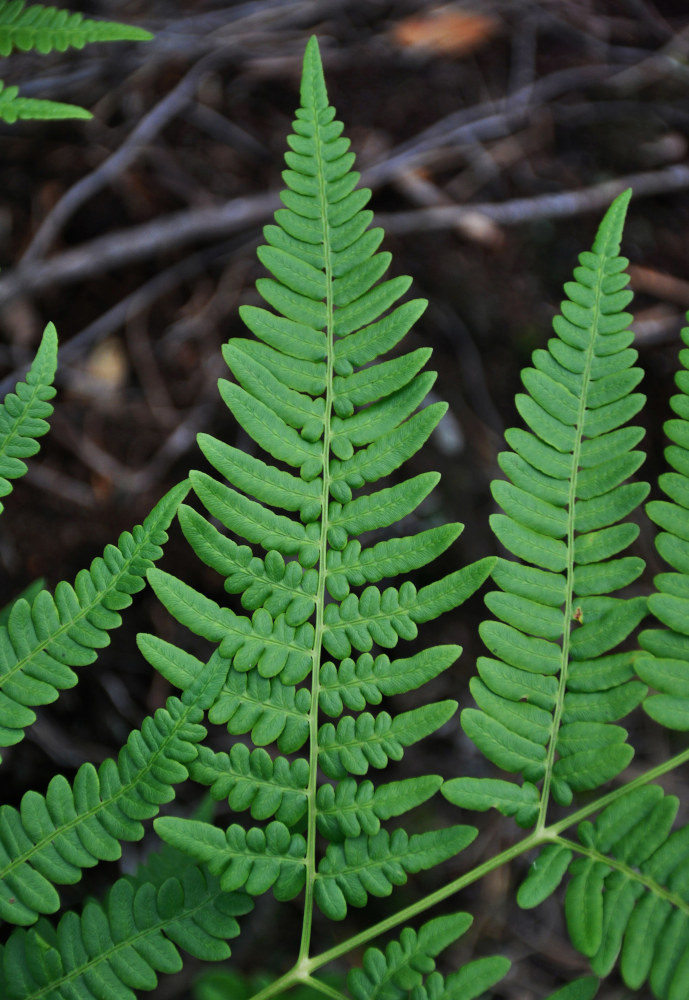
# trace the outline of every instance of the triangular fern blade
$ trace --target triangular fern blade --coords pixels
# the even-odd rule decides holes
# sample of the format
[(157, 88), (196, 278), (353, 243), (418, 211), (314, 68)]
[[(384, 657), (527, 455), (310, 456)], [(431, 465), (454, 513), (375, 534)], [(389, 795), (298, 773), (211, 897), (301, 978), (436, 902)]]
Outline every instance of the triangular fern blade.
[[(633, 335), (625, 329), (632, 316), (623, 311), (631, 298), (623, 272), (627, 261), (617, 255), (630, 191), (616, 198), (602, 222), (591, 252), (582, 254), (553, 325), (558, 338), (549, 342), (548, 351), (534, 352), (534, 366), (521, 374), (527, 394), (517, 396), (517, 406), (530, 430), (513, 429), (505, 435), (514, 452), (500, 455), (500, 463), (510, 480), (492, 483), (492, 494), (504, 512), (491, 516), (491, 525), (500, 542), (516, 560), (500, 559), (493, 577), (502, 590), (489, 593), (485, 602), (499, 621), (483, 624), (482, 635), (495, 659), (481, 661), (490, 683), (476, 682), (472, 689), (480, 710), (465, 710), (462, 719), (465, 730), (493, 762), (531, 782), (543, 780), (539, 819), (543, 820), (551, 792), (558, 802), (569, 803), (573, 792), (598, 787), (619, 773), (632, 757), (621, 727), (601, 728), (591, 746), (558, 743), (560, 728), (582, 720), (601, 726), (625, 716), (642, 700), (646, 689), (628, 676), (594, 688), (568, 687), (579, 660), (590, 665), (599, 657), (601, 678), (612, 652), (637, 626), (647, 612), (646, 599), (614, 599), (606, 595), (627, 586), (642, 572), (643, 562), (633, 557), (614, 558), (634, 540), (639, 528), (628, 520), (649, 493), (647, 484), (626, 481), (638, 468), (641, 453), (631, 451), (644, 431), (624, 426), (640, 409), (644, 396), (631, 392), (642, 376), (638, 369), (628, 370), (636, 355), (629, 347)], [(553, 700), (553, 677), (557, 677), (557, 697)], [(537, 699), (536, 705), (521, 702), (520, 698)]]
[[(0, 495), (4, 497), (12, 491), (10, 480), (25, 475), (27, 467), (23, 459), (36, 454), (39, 449), (37, 439), (49, 431), (48, 419), (54, 410), (49, 401), (56, 393), (53, 384), (57, 363), (57, 335), (53, 324), (47, 324), (39, 348), (24, 381), (17, 384), (13, 393), (8, 394), (0, 406)], [(0, 512), (4, 508), (0, 502)]]

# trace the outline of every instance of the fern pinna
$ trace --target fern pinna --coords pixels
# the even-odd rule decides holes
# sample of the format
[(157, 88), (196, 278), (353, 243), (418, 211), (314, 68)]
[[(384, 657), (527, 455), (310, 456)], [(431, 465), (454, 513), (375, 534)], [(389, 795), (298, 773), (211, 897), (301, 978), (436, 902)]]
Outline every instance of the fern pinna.
[[(315, 39), (306, 51), (299, 112), (289, 144), (283, 203), (257, 255), (273, 276), (257, 281), (258, 292), (272, 309), (246, 305), (240, 313), (257, 340), (235, 339), (223, 349), (236, 382), (220, 381), (221, 395), (239, 423), (276, 465), (202, 434), (200, 448), (225, 482), (198, 471), (189, 476), (206, 517), (183, 505), (179, 516), (186, 537), (202, 559), (225, 577), (228, 592), (240, 594), (245, 616), (219, 606), (162, 571), (148, 574), (157, 595), (181, 623), (218, 645), (218, 654), (227, 664), (227, 681), (208, 717), (235, 735), (249, 734), (256, 747), (251, 753), (239, 742), (227, 755), (201, 751), (191, 775), (266, 825), (222, 829), (200, 821), (165, 817), (155, 823), (161, 837), (219, 874), (222, 887), (255, 895), (271, 889), (279, 900), (305, 892), (305, 913), (300, 960), (309, 960), (313, 902), (331, 919), (343, 919), (349, 906), (365, 906), (370, 895), (387, 896), (412, 873), (450, 858), (472, 841), (476, 830), (462, 825), (412, 835), (380, 824), (428, 799), (441, 781), (433, 776), (375, 785), (363, 776), (403, 756), (404, 749), (445, 724), (457, 708), (454, 701), (423, 704), (407, 712), (367, 711), (387, 696), (415, 689), (456, 661), (459, 647), (438, 647), (394, 660), (385, 651), (416, 637), (419, 625), (460, 604), (486, 577), (494, 561), (488, 559), (417, 590), (410, 581), (381, 590), (375, 584), (426, 564), (450, 545), (460, 532), (458, 524), (362, 546), (357, 536), (388, 527), (415, 511), (439, 479), (429, 472), (387, 487), (379, 485), (424, 443), (446, 408), (439, 403), (417, 412), (434, 379), (421, 370), (430, 352), (424, 349), (378, 362), (398, 344), (426, 305), (419, 300), (395, 305), (411, 284), (405, 277), (382, 280), (391, 255), (376, 252), (383, 232), (370, 228), (369, 192), (358, 188), (353, 155), (328, 102)], [(152, 664), (175, 684), (183, 684), (201, 668), (201, 661), (153, 636), (141, 636), (140, 647)], [(210, 523), (209, 517), (259, 550), (237, 543)]]

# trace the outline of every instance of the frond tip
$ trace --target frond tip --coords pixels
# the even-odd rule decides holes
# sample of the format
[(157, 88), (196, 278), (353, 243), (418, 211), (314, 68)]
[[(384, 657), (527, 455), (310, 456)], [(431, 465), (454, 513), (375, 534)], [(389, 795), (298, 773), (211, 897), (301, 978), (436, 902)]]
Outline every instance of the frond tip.
[[(48, 401), (57, 393), (53, 385), (57, 363), (57, 334), (53, 324), (49, 322), (44, 331), (41, 343), (25, 380), (17, 384), (13, 393), (8, 394), (0, 406), (0, 496), (7, 496), (12, 490), (11, 480), (22, 476), (28, 471), (24, 459), (37, 453), (39, 449), (38, 438), (46, 434), (50, 428), (47, 420), (53, 412), (53, 407)], [(4, 508), (0, 502), (0, 512)]]

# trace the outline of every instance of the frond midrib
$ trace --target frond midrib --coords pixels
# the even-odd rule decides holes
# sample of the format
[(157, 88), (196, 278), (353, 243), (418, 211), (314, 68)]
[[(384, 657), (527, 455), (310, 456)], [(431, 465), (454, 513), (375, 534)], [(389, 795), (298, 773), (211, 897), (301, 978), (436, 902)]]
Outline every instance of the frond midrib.
[(590, 374), (594, 357), (600, 311), (600, 303), (605, 275), (604, 263), (609, 255), (603, 251), (597, 276), (595, 303), (591, 320), (592, 333), (587, 349), (585, 366), (581, 376), (582, 382), (582, 391), (579, 398), (575, 439), (572, 454), (572, 472), (569, 483), (567, 518), (567, 564), (565, 574), (565, 599), (561, 661), (557, 698), (553, 711), (551, 735), (548, 745), (544, 778), (536, 830), (541, 831), (545, 826), (555, 762), (555, 756), (567, 689), (570, 644), (574, 589), (574, 573), (575, 515), (579, 461), (584, 432), (586, 405), (590, 383)]
[(325, 390), (321, 511), (321, 526), (318, 562), (318, 583), (316, 595), (316, 615), (311, 684), (311, 703), (309, 715), (309, 781), (307, 791), (307, 834), (305, 900), (301, 942), (297, 963), (308, 959), (311, 941), (311, 931), (315, 900), (314, 896), (317, 873), (316, 849), (317, 829), (317, 788), (319, 749), (318, 741), (319, 719), (320, 671), (325, 626), (326, 586), (329, 518), (330, 478), (330, 450), (334, 389), (334, 306), (333, 281), (326, 179), (322, 157), (319, 116), (315, 94), (312, 86), (314, 141), (319, 194), (321, 204), (323, 235), (323, 254), (326, 283), (326, 321)]

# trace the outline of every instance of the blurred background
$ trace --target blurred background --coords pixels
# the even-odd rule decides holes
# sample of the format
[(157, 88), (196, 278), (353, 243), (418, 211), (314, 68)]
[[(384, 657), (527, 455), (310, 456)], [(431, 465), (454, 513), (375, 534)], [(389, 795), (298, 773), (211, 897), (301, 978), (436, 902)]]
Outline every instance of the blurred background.
[[(428, 446), (404, 471), (440, 470), (443, 481), (406, 530), (454, 519), (469, 525), (434, 576), (496, 551), (487, 522), (503, 431), (516, 420), (513, 399), (532, 349), (546, 344), (563, 285), (613, 196), (630, 185), (634, 190), (623, 249), (631, 263), (637, 345), (645, 376), (648, 477), (662, 470), (663, 428), (689, 292), (689, 12), (684, 0), (518, 0), (441, 4), (431, 0), (262, 0), (255, 2), (94, 0), (77, 6), (84, 14), (135, 23), (156, 33), (152, 43), (104, 45), (47, 57), (17, 54), (3, 61), (2, 78), (28, 95), (82, 104), (94, 113), (93, 121), (0, 125), (0, 372), (3, 394), (23, 375), (47, 320), (55, 321), (61, 341), (58, 401), (50, 435), (4, 511), (0, 531), (1, 605), (38, 577), (50, 585), (73, 576), (123, 530), (141, 522), (155, 501), (191, 468), (204, 465), (194, 441), (199, 429), (247, 446), (216, 392), (216, 379), (225, 373), (219, 346), (243, 332), (236, 307), (255, 300), (256, 247), (278, 201), (283, 152), (297, 98), (301, 59), (308, 36), (318, 34), (331, 101), (338, 109), (393, 257), (392, 273), (414, 275), (413, 292), (431, 303), (404, 347), (433, 346), (434, 395), (451, 406)], [(77, 688), (43, 711), (24, 744), (7, 754), (10, 802), (26, 787), (43, 788), (51, 774), (111, 755), (169, 692), (137, 654), (134, 633), (144, 629), (188, 645), (189, 638), (144, 594), (107, 650)], [(524, 867), (492, 874), (456, 902), (477, 917), (453, 959), (504, 950), (516, 963), (496, 999), (533, 1000), (587, 969), (562, 932), (556, 904), (523, 914), (509, 902)], [(467, 701), (466, 684), (481, 649), (475, 630), (485, 611), (480, 597), (436, 626), (427, 641), (462, 643), (466, 652), (430, 694)], [(284, 969), (280, 938), (289, 949), (289, 922), (269, 896), (263, 898), (235, 950), (240, 968)], [(489, 773), (455, 723), (414, 751), (404, 773)], [(200, 565), (175, 527), (162, 565), (221, 600), (222, 583)], [(637, 716), (629, 723), (640, 750), (633, 767), (646, 768), (672, 752), (674, 740)], [(479, 816), (483, 837), (465, 855), (475, 862), (512, 841), (513, 825)], [(188, 998), (196, 971), (191, 963), (182, 977), (162, 982), (158, 997)], [(422, 825), (467, 821), (447, 804), (412, 821)], [(658, 571), (650, 530), (644, 524), (636, 550)], [(599, 996), (614, 1000), (629, 995), (613, 978)], [(387, 904), (374, 902), (365, 921), (387, 913)], [(440, 883), (432, 871), (419, 881), (424, 889)], [(400, 906), (415, 897), (409, 885), (398, 896)], [(136, 865), (138, 847), (125, 856), (125, 865)]]

